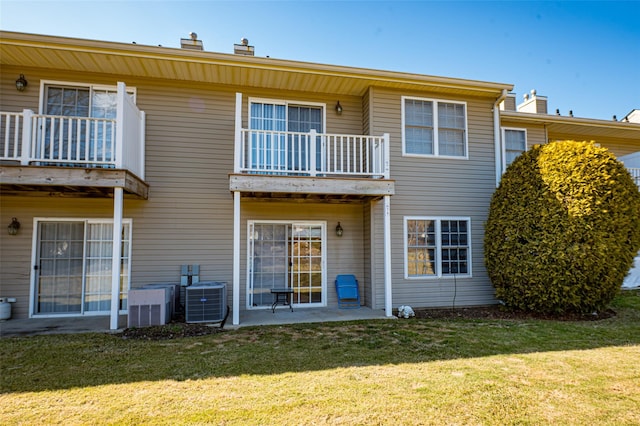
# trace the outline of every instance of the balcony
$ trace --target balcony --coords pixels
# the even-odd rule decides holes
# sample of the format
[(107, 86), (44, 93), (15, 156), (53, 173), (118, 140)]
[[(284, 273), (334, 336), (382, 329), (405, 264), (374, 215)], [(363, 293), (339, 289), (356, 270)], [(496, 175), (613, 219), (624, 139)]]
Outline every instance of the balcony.
[(394, 194), (394, 182), (389, 179), (389, 135), (375, 136), (318, 133), (313, 130), (309, 132), (296, 132), (237, 129), (236, 136), (234, 174), (230, 176), (230, 191), (240, 191), (245, 196), (266, 198), (374, 199)]
[(122, 83), (118, 84), (116, 119), (35, 114), (26, 108), (22, 113), (0, 112), (0, 157), (1, 169), (0, 178), (3, 194), (18, 193), (26, 191), (36, 191), (65, 193), (74, 192), (108, 196), (114, 187), (123, 187), (127, 194), (146, 199), (149, 186), (144, 182), (145, 168), (145, 116), (126, 93), (126, 86)]

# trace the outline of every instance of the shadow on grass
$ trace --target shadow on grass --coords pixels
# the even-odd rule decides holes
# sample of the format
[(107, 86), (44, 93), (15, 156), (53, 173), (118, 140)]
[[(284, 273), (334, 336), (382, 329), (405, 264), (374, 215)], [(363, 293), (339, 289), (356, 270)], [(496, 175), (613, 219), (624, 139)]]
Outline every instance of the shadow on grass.
[(640, 345), (640, 291), (626, 292), (613, 303), (617, 316), (599, 321), (502, 320), (439, 319), (386, 320), (251, 327), (204, 336), (156, 341), (125, 339), (118, 335), (103, 334), (55, 335), (0, 339), (0, 388), (2, 393), (37, 391), (148, 381), (171, 380), (177, 381), (246, 375), (271, 375), (375, 365), (414, 363), (509, 354), (579, 350), (618, 346)]

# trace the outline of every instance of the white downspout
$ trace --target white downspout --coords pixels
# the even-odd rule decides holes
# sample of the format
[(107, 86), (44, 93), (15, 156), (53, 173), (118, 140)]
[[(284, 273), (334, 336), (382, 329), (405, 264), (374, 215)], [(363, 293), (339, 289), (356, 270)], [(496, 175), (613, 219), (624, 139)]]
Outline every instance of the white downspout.
[(500, 111), (499, 106), (502, 101), (506, 98), (508, 93), (506, 89), (503, 89), (501, 94), (494, 104), (493, 108), (494, 128), (494, 138), (495, 160), (496, 183), (496, 187), (499, 186), (500, 181), (502, 173), (502, 155), (500, 123)]

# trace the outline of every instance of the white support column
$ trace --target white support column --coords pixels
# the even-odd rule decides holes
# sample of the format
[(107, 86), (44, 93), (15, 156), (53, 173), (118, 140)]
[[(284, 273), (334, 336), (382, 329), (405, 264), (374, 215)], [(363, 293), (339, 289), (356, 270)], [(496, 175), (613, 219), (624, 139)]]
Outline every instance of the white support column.
[(385, 180), (390, 178), (390, 137), (389, 133), (385, 133), (383, 134), (384, 140), (384, 159), (383, 163), (384, 175)]
[(311, 129), (309, 138), (309, 153), (308, 151), (309, 159), (309, 166), (310, 176), (314, 177), (317, 175), (316, 164), (316, 155), (317, 133), (315, 129)]
[(385, 316), (392, 317), (392, 286), (391, 263), (391, 238), (390, 234), (391, 230), (390, 211), (390, 196), (384, 196), (384, 272), (385, 303)]
[(115, 168), (124, 168), (124, 150), (125, 128), (125, 112), (124, 105), (126, 93), (126, 85), (122, 82), (117, 82), (117, 91), (116, 95), (117, 99), (116, 114), (115, 143), (115, 147), (113, 147), (115, 156)]
[(34, 127), (32, 122), (33, 120), (33, 111), (24, 108), (23, 112), (22, 135), (21, 134), (22, 139), (20, 157), (20, 165), (28, 165), (31, 156), (33, 151), (32, 130)]
[(233, 245), (233, 298), (232, 305), (233, 316), (232, 321), (233, 325), (238, 325), (240, 322), (239, 314), (240, 304), (240, 230), (241, 222), (240, 218), (241, 214), (240, 192), (236, 190), (233, 194), (234, 198)]
[(114, 207), (112, 249), (112, 274), (110, 324), (110, 329), (114, 330), (118, 329), (119, 304), (120, 300), (120, 282), (121, 260), (122, 231), (123, 213), (123, 189), (119, 187), (114, 188)]
[(242, 142), (242, 131), (241, 133), (242, 125), (242, 93), (236, 93), (235, 118), (234, 159), (234, 173), (241, 173), (242, 161)]
[(144, 111), (140, 111), (139, 119), (140, 121), (139, 144), (140, 144), (139, 161), (138, 168), (139, 172), (139, 177), (143, 180), (145, 179), (146, 169), (145, 171), (146, 148), (146, 115)]

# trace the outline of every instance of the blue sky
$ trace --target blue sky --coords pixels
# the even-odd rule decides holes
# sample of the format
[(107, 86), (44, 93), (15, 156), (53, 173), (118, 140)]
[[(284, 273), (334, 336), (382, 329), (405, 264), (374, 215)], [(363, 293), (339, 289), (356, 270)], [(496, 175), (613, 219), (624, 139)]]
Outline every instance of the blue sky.
[(613, 2), (548, 1), (542, 2), (512, 1), (491, 2), (485, 1), (322, 1), (155, 1), (151, 0), (107, 1), (94, 0), (58, 1), (0, 0), (0, 26), (3, 30), (172, 47), (179, 47), (179, 39), (188, 37), (190, 31), (196, 32), (208, 51), (232, 53), (234, 43), (246, 36), (254, 47), (257, 56), (480, 80), (514, 84), (519, 103), (523, 94), (535, 88), (538, 94), (548, 97), (550, 114), (558, 108), (564, 116), (572, 109), (575, 116), (610, 120), (614, 114), (621, 118), (635, 108), (640, 108), (640, 1)]

